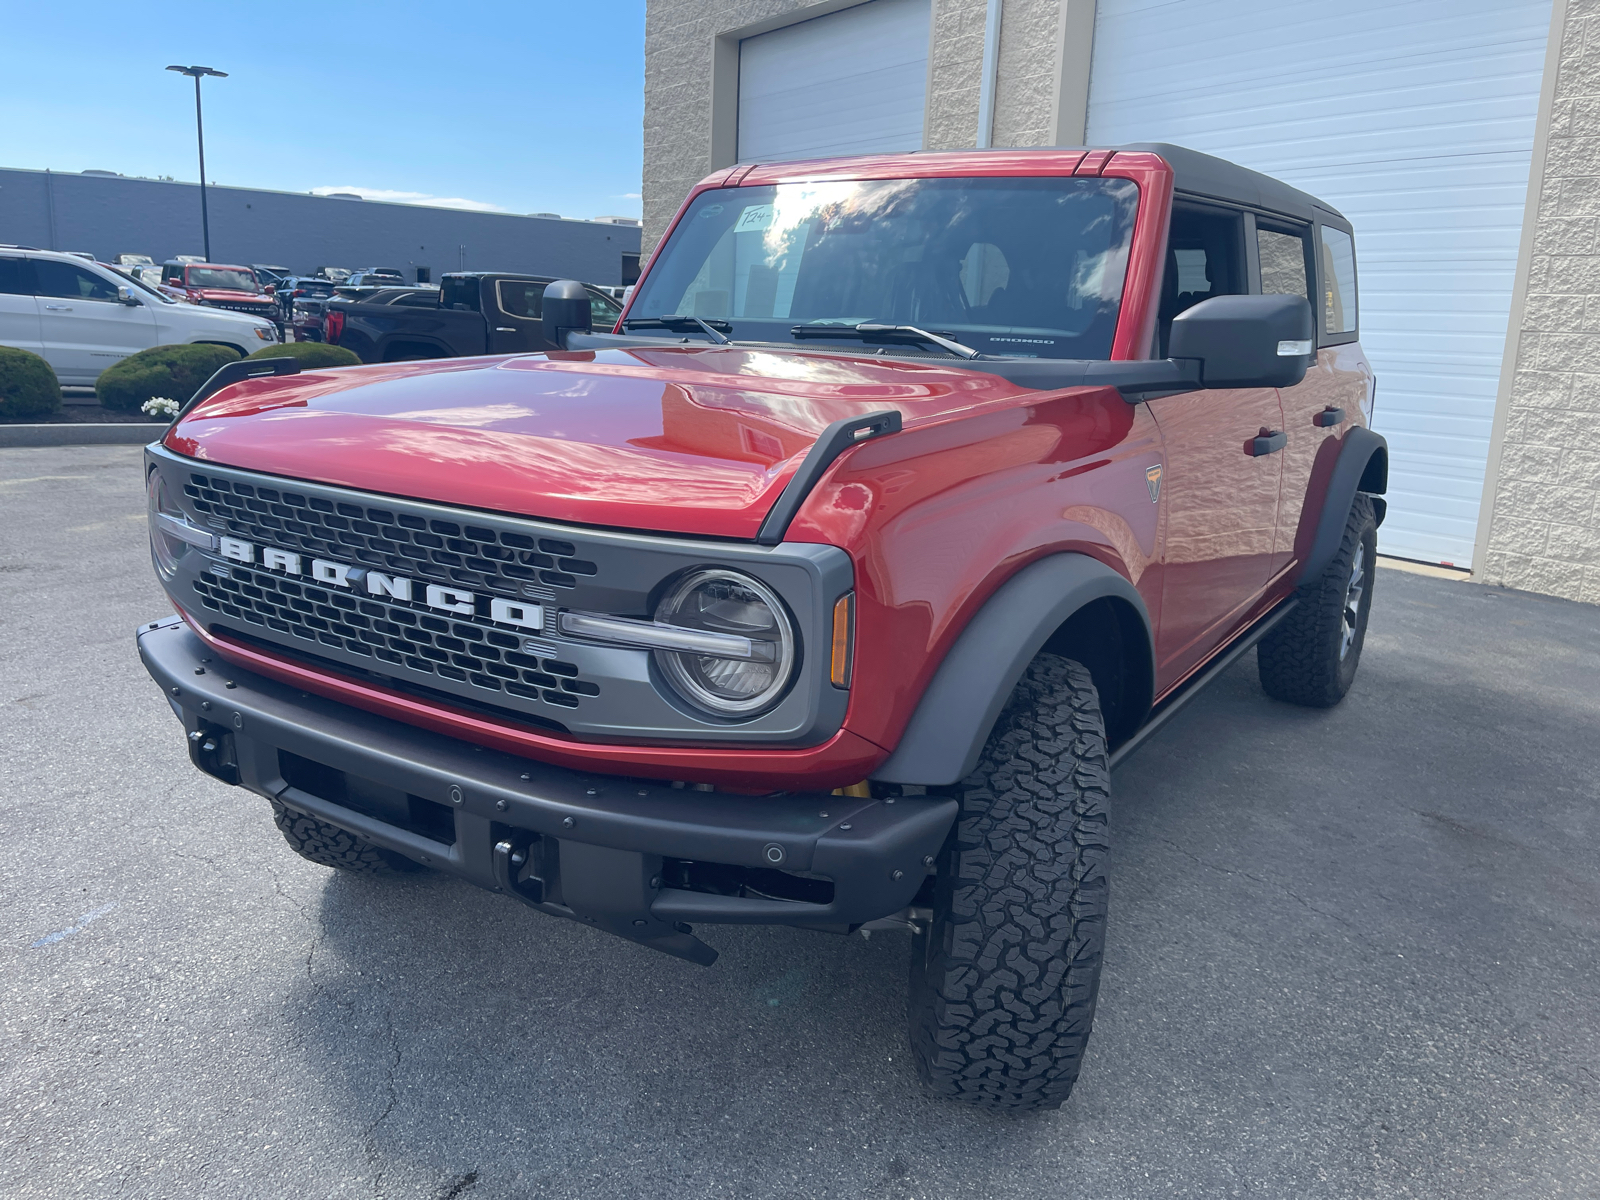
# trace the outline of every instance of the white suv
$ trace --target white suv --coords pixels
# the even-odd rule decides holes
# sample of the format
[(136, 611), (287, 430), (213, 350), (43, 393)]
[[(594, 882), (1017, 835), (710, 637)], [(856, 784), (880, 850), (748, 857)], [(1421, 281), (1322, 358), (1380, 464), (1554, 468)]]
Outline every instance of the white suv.
[(53, 367), (62, 385), (91, 386), (105, 368), (140, 350), (154, 346), (184, 343), (209, 343), (230, 346), (244, 355), (279, 340), (276, 326), (257, 318), (177, 301), (130, 277), (73, 255), (40, 250), (0, 247), (0, 343), (42, 355)]

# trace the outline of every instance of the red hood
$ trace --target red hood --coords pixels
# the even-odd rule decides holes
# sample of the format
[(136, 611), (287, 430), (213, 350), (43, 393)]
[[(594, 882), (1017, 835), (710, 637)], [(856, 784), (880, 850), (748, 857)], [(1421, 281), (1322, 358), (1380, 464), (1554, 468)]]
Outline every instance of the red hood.
[(263, 293), (231, 289), (189, 287), (185, 289), (190, 295), (202, 300), (224, 301), (231, 303), (254, 301), (269, 305), (273, 299)]
[(833, 420), (888, 408), (900, 410), (908, 427), (993, 402), (1038, 395), (997, 377), (921, 360), (856, 359), (824, 354), (729, 348), (652, 347), (306, 372), (290, 379), (246, 381), (220, 393), (174, 427), (165, 443), (179, 453), (242, 468), (375, 492), (582, 524), (749, 539), (818, 434)]

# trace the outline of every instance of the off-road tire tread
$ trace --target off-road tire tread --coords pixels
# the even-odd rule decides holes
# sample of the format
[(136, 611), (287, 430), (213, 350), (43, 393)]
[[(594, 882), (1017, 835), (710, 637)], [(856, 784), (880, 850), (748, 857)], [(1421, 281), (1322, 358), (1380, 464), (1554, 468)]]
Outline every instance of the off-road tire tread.
[[(1352, 682), (1364, 640), (1364, 631), (1352, 647), (1349, 671), (1342, 671), (1338, 653), (1344, 599), (1355, 554), (1365, 538), (1376, 535), (1375, 511), (1369, 496), (1358, 492), (1348, 515), (1339, 550), (1318, 578), (1297, 588), (1298, 606), (1257, 645), (1258, 674), (1264, 691), (1275, 699), (1306, 707), (1330, 708), (1342, 700)], [(1366, 581), (1367, 593), (1363, 603), (1370, 610), (1374, 571), (1369, 570)]]
[(1096, 1005), (1106, 925), (1109, 773), (1104, 727), (1096, 690), (1085, 667), (1055, 654), (1040, 654), (1029, 666), (998, 720), (973, 774), (962, 783), (960, 818), (938, 862), (932, 928), (916, 936), (911, 971), (910, 1017), (914, 1055), (923, 1081), (938, 1093), (985, 1107), (1004, 1109), (1054, 1108), (1067, 1098), (1078, 1076)]
[(419, 870), (420, 866), (404, 856), (373, 844), (337, 827), (286, 807), (275, 799), (271, 803), (275, 823), (292, 849), (309, 861), (325, 866), (358, 873), (380, 874), (401, 873)]

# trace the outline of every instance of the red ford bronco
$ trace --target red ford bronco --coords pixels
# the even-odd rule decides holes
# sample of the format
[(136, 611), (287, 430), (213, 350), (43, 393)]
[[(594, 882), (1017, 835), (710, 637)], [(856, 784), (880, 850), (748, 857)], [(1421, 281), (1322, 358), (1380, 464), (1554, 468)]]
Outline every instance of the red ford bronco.
[(733, 167), (689, 195), (614, 330), (592, 331), (589, 295), (569, 280), (549, 285), (540, 314), (554, 352), (302, 372), (291, 358), (230, 364), (201, 390), (146, 459), (153, 562), (179, 614), (138, 631), (141, 657), (183, 723), (196, 767), (266, 798), (289, 845), (314, 862), (353, 871), (439, 869), (537, 908), (704, 965), (716, 955), (695, 931), (726, 923), (910, 931), (909, 1036), (923, 1077), (939, 1093), (998, 1108), (1055, 1107), (1074, 1085), (1091, 1028), (1106, 928), (1110, 770), (1252, 645), (1269, 695), (1302, 705), (1334, 705), (1352, 684), (1367, 623), (1388, 450), (1369, 426), (1375, 383), (1359, 343), (1351, 226), (1331, 207), (1272, 179), (1175, 146), (1137, 147), (934, 153)]

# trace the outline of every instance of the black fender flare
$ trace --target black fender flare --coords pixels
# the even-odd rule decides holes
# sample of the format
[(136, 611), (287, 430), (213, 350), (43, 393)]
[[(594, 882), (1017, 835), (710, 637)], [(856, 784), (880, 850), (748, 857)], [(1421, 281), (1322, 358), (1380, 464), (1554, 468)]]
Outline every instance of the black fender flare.
[(1386, 511), (1386, 502), (1376, 498), (1387, 491), (1388, 449), (1386, 439), (1367, 428), (1357, 426), (1350, 429), (1343, 439), (1343, 445), (1329, 481), (1315, 535), (1304, 565), (1296, 579), (1297, 587), (1319, 577), (1339, 549), (1350, 510), (1358, 491), (1374, 496), (1378, 524), (1382, 524)]
[(1089, 603), (1110, 596), (1127, 602), (1139, 614), (1149, 645), (1149, 662), (1154, 663), (1153, 631), (1145, 602), (1129, 580), (1112, 568), (1086, 554), (1072, 552), (1053, 555), (1024, 567), (998, 588), (962, 630), (932, 678), (893, 753), (869, 777), (882, 782), (939, 785), (953, 784), (973, 771), (991, 729), (1027, 666), (1062, 624)]

